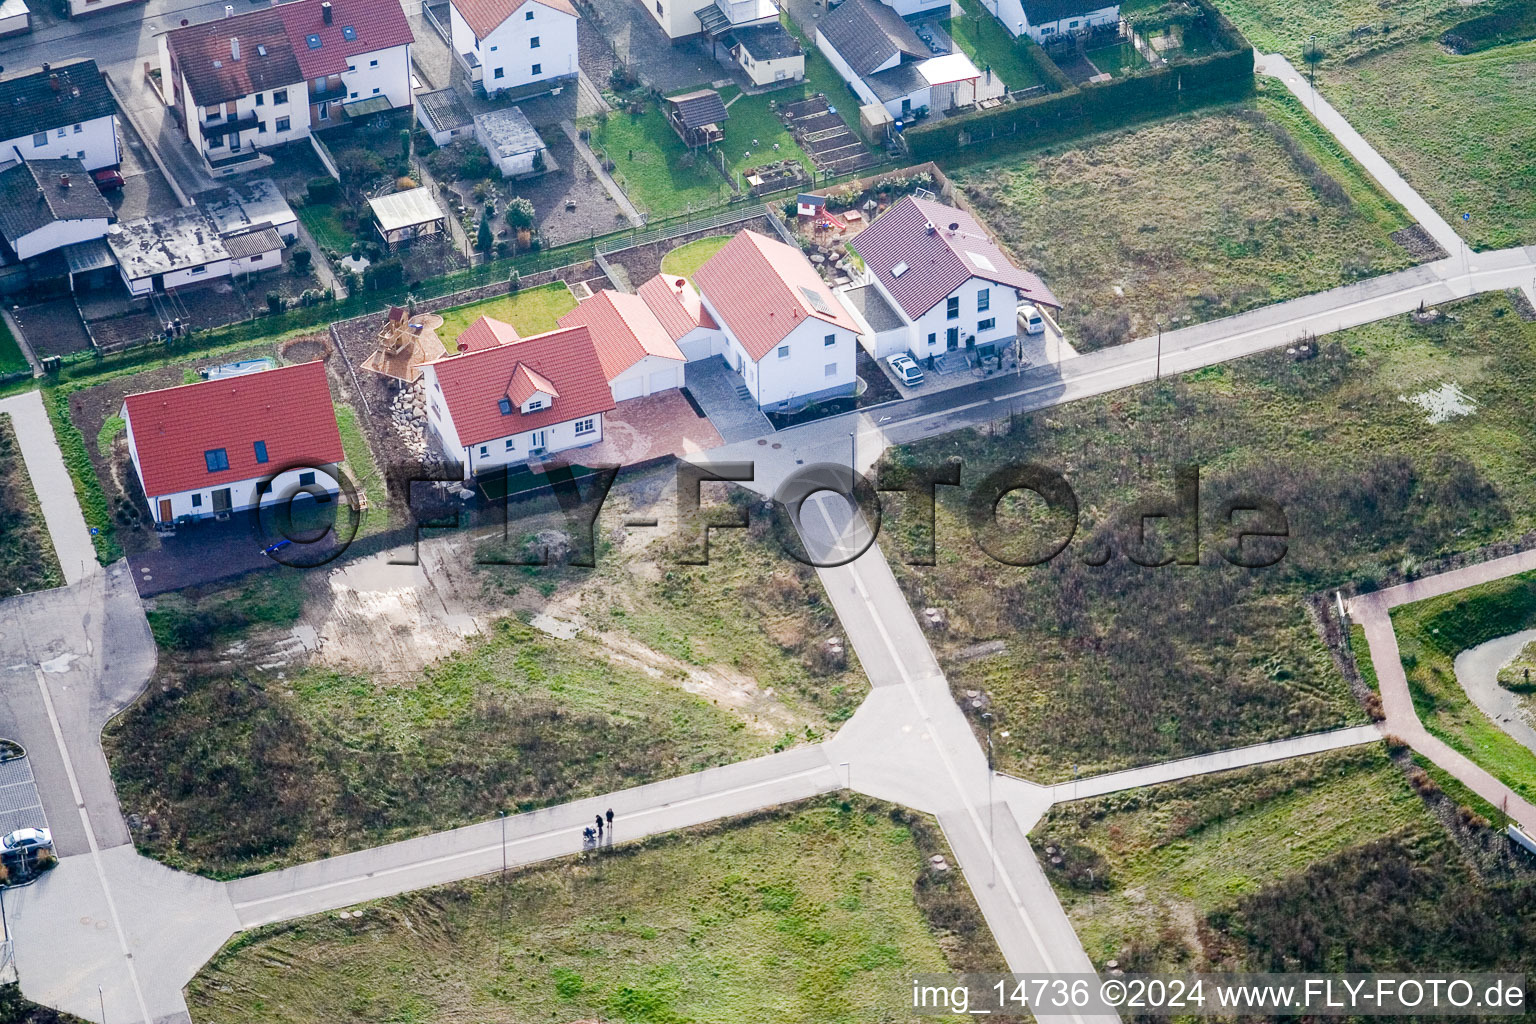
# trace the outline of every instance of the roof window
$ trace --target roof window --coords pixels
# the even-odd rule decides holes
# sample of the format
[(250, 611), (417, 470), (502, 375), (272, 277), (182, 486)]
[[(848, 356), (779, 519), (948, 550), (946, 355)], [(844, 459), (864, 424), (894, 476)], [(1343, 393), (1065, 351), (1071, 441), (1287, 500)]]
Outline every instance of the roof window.
[(890, 271), (892, 278), (898, 278), (908, 271), (909, 267), (905, 262), (899, 262), (891, 267)]
[(342, 27), (342, 33), (345, 40), (350, 41), (356, 41), (357, 35), (354, 25), (347, 25)]
[(310, 34), (305, 38), (309, 49), (314, 50), (320, 49), (322, 45), (321, 37), (317, 34)]
[(498, 400), (498, 406), (499, 410), (502, 415), (510, 415), (513, 409), (512, 403), (509, 397), (503, 397)]

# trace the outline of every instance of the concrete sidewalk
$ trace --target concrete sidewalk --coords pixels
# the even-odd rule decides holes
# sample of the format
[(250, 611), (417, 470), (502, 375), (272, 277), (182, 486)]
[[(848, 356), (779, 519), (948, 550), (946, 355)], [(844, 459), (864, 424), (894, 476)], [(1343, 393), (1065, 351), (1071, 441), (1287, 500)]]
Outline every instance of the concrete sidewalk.
[(0, 400), (0, 413), (8, 414), (22, 451), (23, 460), (39, 500), (44, 519), (67, 585), (75, 585), (99, 570), (95, 550), (75, 496), (73, 482), (66, 468), (40, 393), (35, 390)]

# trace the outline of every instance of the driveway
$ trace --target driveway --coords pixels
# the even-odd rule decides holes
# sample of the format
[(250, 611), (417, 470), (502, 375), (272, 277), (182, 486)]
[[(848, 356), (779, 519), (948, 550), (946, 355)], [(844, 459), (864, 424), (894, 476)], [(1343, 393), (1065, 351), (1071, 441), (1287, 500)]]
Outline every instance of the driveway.
[(740, 376), (730, 369), (721, 356), (713, 356), (706, 359), (687, 363), (685, 367), (685, 386), (726, 443), (740, 442), (765, 436), (774, 433), (773, 425), (750, 397), (742, 397), (738, 389), (745, 387)]

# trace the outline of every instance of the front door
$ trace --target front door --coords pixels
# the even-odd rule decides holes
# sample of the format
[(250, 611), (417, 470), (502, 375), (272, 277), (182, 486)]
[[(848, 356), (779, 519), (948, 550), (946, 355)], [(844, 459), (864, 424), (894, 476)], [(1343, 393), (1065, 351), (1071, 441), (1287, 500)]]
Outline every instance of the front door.
[(543, 430), (537, 430), (530, 433), (530, 453), (537, 453), (541, 452), (546, 448), (547, 442), (547, 432)]
[(231, 505), (231, 488), (221, 488), (213, 491), (213, 510), (215, 514), (226, 513), (230, 511)]
[(959, 331), (957, 327), (949, 327), (947, 331), (946, 339), (947, 349), (952, 351), (958, 348), (959, 335)]
[(159, 511), (158, 515), (159, 521), (163, 523), (170, 522), (172, 518), (172, 504), (170, 499), (160, 499), (159, 504)]

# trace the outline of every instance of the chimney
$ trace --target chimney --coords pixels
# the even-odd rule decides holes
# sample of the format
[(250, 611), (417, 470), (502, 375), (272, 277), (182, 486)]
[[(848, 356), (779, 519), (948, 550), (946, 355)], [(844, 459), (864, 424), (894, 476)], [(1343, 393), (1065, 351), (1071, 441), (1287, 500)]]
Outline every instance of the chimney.
[(57, 93), (61, 91), (61, 85), (57, 74), (50, 74), (49, 79), (50, 85), (53, 92)]
[(936, 231), (935, 225), (930, 221), (925, 223), (925, 230), (928, 235), (934, 235)]
[(231, 37), (230, 42), (230, 46), (231, 60), (236, 62), (240, 60), (240, 45), (237, 37)]
[(234, 13), (234, 9), (233, 5), (226, 5), (224, 9), (224, 15), (225, 19), (233, 17)]
[(59, 182), (61, 189), (68, 190), (71, 186), (71, 181), (69, 173), (61, 173), (59, 177)]
[(324, 24), (329, 25), (333, 24), (333, 8), (330, 0), (324, 0), (321, 5), (322, 17)]
[(50, 72), (51, 68), (51, 64), (45, 61), (41, 66), (42, 70), (45, 74)]

